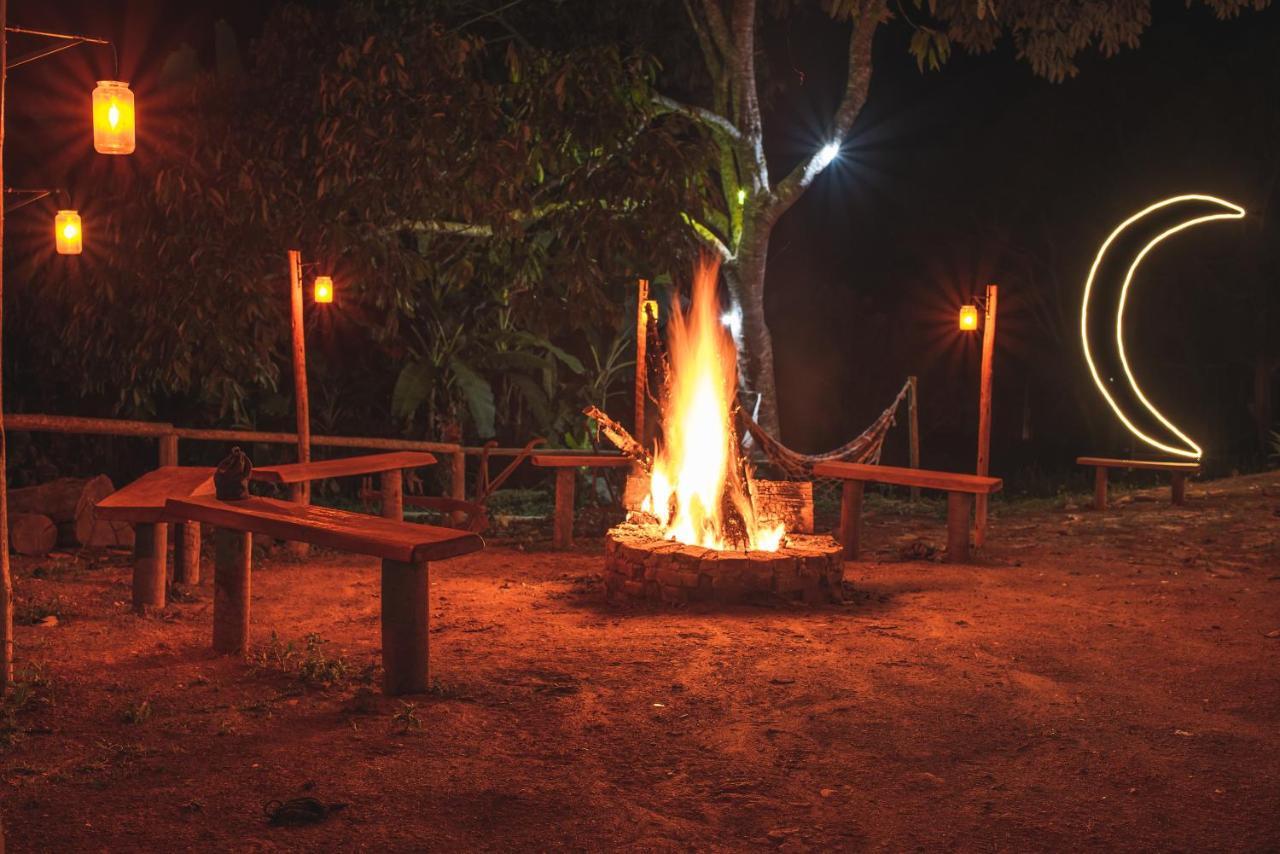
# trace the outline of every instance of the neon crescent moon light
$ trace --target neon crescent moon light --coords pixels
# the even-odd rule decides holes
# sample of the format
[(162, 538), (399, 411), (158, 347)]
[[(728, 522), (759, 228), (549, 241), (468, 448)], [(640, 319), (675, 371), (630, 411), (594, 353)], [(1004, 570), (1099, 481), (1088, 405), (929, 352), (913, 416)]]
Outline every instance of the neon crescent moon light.
[[(1150, 252), (1165, 239), (1183, 230), (1211, 221), (1243, 218), (1247, 212), (1241, 207), (1228, 201), (1208, 195), (1189, 194), (1176, 196), (1157, 202), (1132, 215), (1113, 230), (1101, 246), (1090, 269), (1085, 285), (1080, 326), (1084, 353), (1092, 377), (1099, 390), (1120, 421), (1138, 438), (1151, 446), (1171, 455), (1198, 460), (1204, 455), (1202, 449), (1154, 406), (1139, 387), (1126, 355), (1124, 337), (1124, 318), (1129, 289), (1138, 267)], [(1196, 211), (1156, 234), (1129, 262), (1120, 290), (1115, 312), (1115, 354), (1136, 400), (1161, 424), (1182, 443), (1181, 447), (1161, 441), (1143, 431), (1113, 396), (1101, 376), (1094, 358), (1089, 335), (1089, 311), (1095, 288), (1095, 279), (1113, 244), (1139, 222), (1159, 212), (1170, 214), (1179, 207)]]

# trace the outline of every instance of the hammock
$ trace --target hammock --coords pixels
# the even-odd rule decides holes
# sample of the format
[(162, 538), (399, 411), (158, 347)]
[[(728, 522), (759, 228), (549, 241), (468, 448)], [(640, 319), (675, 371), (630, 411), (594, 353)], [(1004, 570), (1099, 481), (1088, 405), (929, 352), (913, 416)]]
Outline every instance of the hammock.
[(738, 411), (744, 425), (766, 458), (780, 469), (789, 478), (797, 480), (811, 480), (813, 476), (813, 467), (817, 462), (840, 461), (870, 464), (879, 464), (884, 441), (888, 431), (895, 423), (897, 409), (908, 395), (910, 386), (909, 381), (902, 388), (893, 401), (870, 426), (854, 439), (838, 448), (821, 454), (803, 454), (790, 449), (769, 434), (744, 411)]

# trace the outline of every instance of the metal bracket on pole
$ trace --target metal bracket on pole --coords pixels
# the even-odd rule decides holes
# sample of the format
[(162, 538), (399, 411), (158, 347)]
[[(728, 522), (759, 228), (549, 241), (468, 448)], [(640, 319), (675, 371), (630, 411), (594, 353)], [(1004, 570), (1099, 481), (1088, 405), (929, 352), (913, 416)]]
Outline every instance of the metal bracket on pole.
[(118, 56), (114, 44), (106, 39), (76, 34), (68, 34), (37, 30), (13, 26), (5, 26), (5, 32), (61, 41), (65, 43), (38, 50), (5, 64), (6, 71), (59, 53), (83, 44), (87, 44), (112, 47), (113, 63), (117, 78), (119, 73)]

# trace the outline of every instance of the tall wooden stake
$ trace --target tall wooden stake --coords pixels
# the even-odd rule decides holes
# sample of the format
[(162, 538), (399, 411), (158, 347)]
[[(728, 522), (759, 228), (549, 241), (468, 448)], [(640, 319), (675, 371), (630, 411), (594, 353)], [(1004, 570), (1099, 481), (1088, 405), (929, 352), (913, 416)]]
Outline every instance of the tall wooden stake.
[[(997, 285), (987, 285), (986, 295), (981, 366), (979, 428), (977, 462), (977, 475), (986, 476), (989, 472), (993, 359), (996, 330), (998, 292)], [(978, 494), (975, 503), (975, 524), (974, 545), (981, 548), (984, 542), (987, 522), (988, 494)]]
[[(13, 680), (13, 656), (14, 650), (13, 627), (13, 592), (10, 562), (7, 498), (7, 462), (3, 415), (0, 415), (0, 634), (0, 696), (6, 696)], [(7, 37), (4, 29), (7, 24), (7, 1), (0, 0), (0, 188), (3, 187), (4, 116), (7, 55)], [(3, 314), (3, 232), (4, 228), (3, 205), (0, 203), (0, 342), (2, 342)], [(2, 391), (0, 387), (0, 414), (3, 412)]]
[[(292, 350), (295, 387), (298, 455), (298, 463), (308, 463), (311, 457), (309, 402), (306, 367), (301, 254), (299, 250), (288, 250), (291, 286), (292, 330)], [(310, 482), (302, 482), (291, 486), (291, 498), (297, 503), (310, 504)], [(310, 551), (307, 543), (292, 543), (291, 550), (297, 555), (305, 555)]]
[[(909, 464), (912, 469), (920, 469), (919, 442), (918, 404), (918, 380), (916, 376), (910, 376), (908, 380), (909, 386), (908, 398), (909, 426)], [(915, 503), (920, 497), (920, 487), (911, 487), (910, 492), (911, 501)]]
[(649, 280), (639, 278), (637, 289), (635, 380), (635, 411), (634, 434), (640, 443), (645, 444), (645, 415), (647, 391), (647, 313), (646, 304), (649, 298)]

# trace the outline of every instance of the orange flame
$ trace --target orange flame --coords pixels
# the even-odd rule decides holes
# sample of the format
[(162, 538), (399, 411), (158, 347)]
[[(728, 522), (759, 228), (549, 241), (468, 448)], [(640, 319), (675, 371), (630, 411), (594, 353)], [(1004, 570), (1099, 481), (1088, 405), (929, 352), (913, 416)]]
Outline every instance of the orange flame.
[[(655, 449), (649, 496), (643, 506), (665, 527), (667, 539), (718, 550), (749, 548), (776, 552), (785, 534), (785, 526), (758, 523), (745, 481), (751, 476), (741, 459), (731, 417), (736, 387), (736, 347), (722, 324), (716, 290), (718, 264), (704, 261), (695, 272), (691, 304), (687, 314), (674, 299), (668, 335), (669, 372), (662, 414), (663, 440)], [(743, 522), (741, 532), (724, 518), (727, 504)]]

